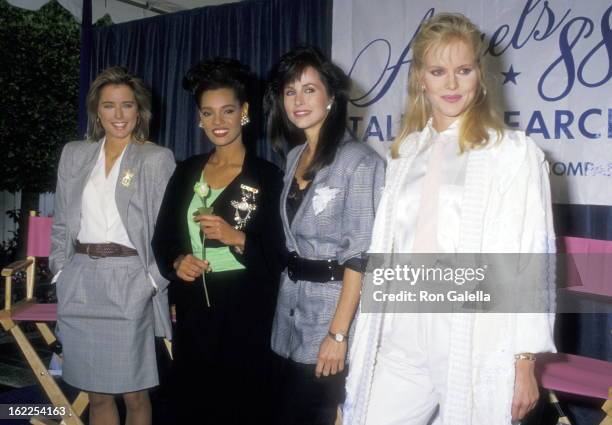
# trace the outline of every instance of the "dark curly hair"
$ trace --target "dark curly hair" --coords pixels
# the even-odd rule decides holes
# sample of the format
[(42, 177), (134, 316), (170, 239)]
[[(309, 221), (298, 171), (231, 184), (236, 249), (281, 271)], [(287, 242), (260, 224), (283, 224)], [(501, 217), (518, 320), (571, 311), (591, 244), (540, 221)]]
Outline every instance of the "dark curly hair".
[(267, 131), (275, 150), (281, 151), (285, 142), (291, 148), (306, 141), (305, 131), (296, 127), (289, 119), (285, 110), (283, 98), (285, 86), (290, 83), (299, 79), (307, 68), (311, 67), (317, 71), (329, 97), (333, 100), (331, 108), (320, 130), (318, 143), (311, 163), (303, 175), (306, 180), (311, 180), (318, 171), (325, 166), (332, 163), (338, 148), (348, 130), (346, 126), (347, 114), (348, 92), (350, 88), (350, 80), (343, 70), (332, 62), (321, 52), (317, 48), (310, 46), (299, 46), (282, 56), (271, 72), (269, 85), (265, 97), (265, 107), (268, 118)]
[(197, 64), (189, 70), (183, 79), (183, 87), (191, 93), (198, 107), (203, 92), (216, 89), (227, 88), (233, 90), (240, 104), (244, 104), (251, 97), (252, 83), (253, 77), (248, 68), (240, 62), (234, 59), (217, 57), (213, 59), (202, 61)]

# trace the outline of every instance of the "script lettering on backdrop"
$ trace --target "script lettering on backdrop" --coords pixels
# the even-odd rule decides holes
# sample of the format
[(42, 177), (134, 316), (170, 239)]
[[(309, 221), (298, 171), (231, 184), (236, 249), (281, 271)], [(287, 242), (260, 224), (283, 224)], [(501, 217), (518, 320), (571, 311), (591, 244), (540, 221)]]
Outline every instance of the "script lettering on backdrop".
[(334, 8), (333, 56), (347, 71), (354, 82), (349, 113), (349, 128), (383, 154), (398, 132), (407, 89), (407, 77), (412, 55), (412, 43), (421, 23), (440, 11), (460, 12), (472, 19), (485, 32), (486, 58), (492, 78), (489, 84), (503, 104), (503, 116), (507, 127), (525, 130), (547, 154), (550, 164), (554, 202), (612, 205), (612, 7), (607, 0), (560, 2), (533, 0), (514, 2), (483, 0), (465, 1), (400, 1), (371, 2), (367, 0), (335, 0)]

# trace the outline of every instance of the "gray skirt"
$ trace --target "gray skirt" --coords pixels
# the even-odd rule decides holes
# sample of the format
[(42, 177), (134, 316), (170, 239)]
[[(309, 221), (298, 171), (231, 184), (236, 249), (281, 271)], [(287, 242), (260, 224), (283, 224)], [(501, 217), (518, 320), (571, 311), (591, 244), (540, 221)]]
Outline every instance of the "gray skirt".
[(63, 347), (63, 379), (69, 384), (84, 391), (115, 394), (137, 391), (158, 385), (158, 377), (155, 352), (154, 325), (152, 302), (153, 288), (138, 256), (94, 259), (82, 254), (76, 254), (63, 269), (57, 282), (59, 338)]

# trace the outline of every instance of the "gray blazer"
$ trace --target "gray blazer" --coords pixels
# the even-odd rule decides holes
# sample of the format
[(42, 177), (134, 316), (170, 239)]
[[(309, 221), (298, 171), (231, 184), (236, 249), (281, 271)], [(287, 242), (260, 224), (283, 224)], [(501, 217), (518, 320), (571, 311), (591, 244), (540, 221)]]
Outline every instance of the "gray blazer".
[[(168, 282), (160, 274), (152, 252), (151, 241), (158, 212), (167, 182), (175, 167), (174, 157), (170, 150), (151, 143), (130, 143), (126, 148), (121, 164), (115, 194), (115, 198), (121, 219), (131, 241), (137, 251), (145, 269), (154, 281), (157, 287), (153, 300), (156, 336), (171, 337), (171, 323), (169, 314), (167, 288)], [(74, 255), (74, 247), (80, 228), (81, 202), (83, 191), (99, 155), (102, 143), (78, 141), (65, 144), (60, 160), (55, 198), (55, 208), (52, 232), (52, 243), (49, 265), (54, 274), (60, 271)], [(127, 185), (121, 184), (121, 180), (127, 173), (134, 174)]]
[[(336, 260), (341, 264), (354, 257), (361, 257), (369, 248), (375, 213), (384, 182), (384, 161), (368, 144), (345, 140), (340, 146), (333, 162), (317, 172), (293, 220), (289, 224), (286, 207), (287, 197), (304, 145), (297, 146), (289, 152), (280, 208), (288, 251), (296, 251), (301, 258), (322, 260), (331, 259)], [(277, 354), (295, 361), (308, 364), (316, 363), (319, 348), (330, 327), (343, 282), (318, 283), (302, 281), (294, 282), (289, 279), (285, 270), (281, 277), (281, 283), (272, 334), (272, 348)]]

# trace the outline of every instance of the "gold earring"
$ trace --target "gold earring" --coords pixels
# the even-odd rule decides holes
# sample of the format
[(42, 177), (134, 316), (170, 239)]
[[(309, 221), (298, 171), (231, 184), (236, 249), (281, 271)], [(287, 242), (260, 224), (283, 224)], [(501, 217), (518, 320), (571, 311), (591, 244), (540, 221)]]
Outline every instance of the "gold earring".
[(241, 126), (245, 126), (245, 125), (249, 124), (250, 120), (248, 114), (245, 112), (244, 112), (241, 117), (241, 118), (240, 122)]

